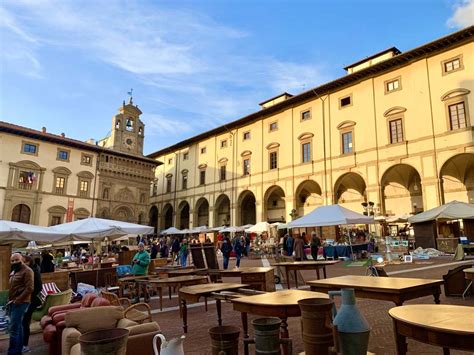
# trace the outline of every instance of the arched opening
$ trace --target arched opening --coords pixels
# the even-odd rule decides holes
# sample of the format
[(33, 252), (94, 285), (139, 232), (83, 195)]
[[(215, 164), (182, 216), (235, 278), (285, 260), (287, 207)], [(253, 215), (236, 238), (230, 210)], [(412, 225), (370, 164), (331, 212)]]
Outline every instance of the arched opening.
[(149, 226), (155, 227), (154, 228), (154, 233), (157, 233), (158, 223), (158, 209), (156, 206), (152, 206), (149, 211)]
[(361, 204), (366, 201), (366, 185), (364, 180), (361, 176), (356, 173), (351, 172), (343, 175), (336, 181), (334, 188), (334, 203), (342, 205), (344, 207), (360, 213), (363, 212), (363, 208)]
[(419, 212), (423, 211), (423, 201), (421, 179), (419, 174), (416, 169), (409, 165), (405, 164), (398, 164), (391, 167), (383, 174), (381, 181), (383, 214), (387, 215), (399, 215)]
[(162, 215), (163, 221), (163, 229), (166, 229), (172, 226), (173, 226), (173, 208), (170, 204), (166, 204), (163, 209)]
[(456, 155), (446, 161), (443, 165), (440, 171), (440, 176), (442, 183), (442, 195), (445, 203), (455, 200), (470, 203), (474, 203), (474, 154), (470, 153), (465, 153)]
[(11, 221), (18, 222), (29, 224), (31, 215), (31, 210), (27, 205), (23, 204), (18, 204), (13, 208)]
[(190, 209), (189, 205), (187, 201), (182, 201), (178, 207), (179, 213), (178, 229), (189, 229), (190, 217)]
[(286, 220), (285, 216), (286, 212), (285, 194), (282, 188), (276, 185), (271, 187), (266, 191), (264, 201), (264, 215), (268, 223), (279, 222), (285, 222)]
[(231, 224), (230, 217), (230, 200), (228, 196), (224, 194), (221, 194), (217, 199), (215, 203), (214, 210), (214, 227), (222, 226), (225, 225), (229, 225)]
[(133, 213), (130, 208), (129, 208), (125, 206), (121, 206), (116, 209), (113, 216), (113, 219), (116, 220), (128, 222), (132, 222), (133, 220)]
[(242, 192), (239, 198), (239, 202), (238, 217), (240, 219), (237, 223), (241, 225), (252, 224), (256, 224), (256, 202), (255, 195), (251, 191), (245, 190), (247, 191)]
[(195, 219), (194, 217), (195, 222), (194, 226), (196, 227), (201, 226), (208, 226), (209, 224), (209, 205), (208, 201), (204, 198), (200, 198), (197, 202), (195, 208)]
[(303, 181), (297, 188), (295, 195), (297, 216), (301, 217), (315, 209), (317, 207), (323, 205), (322, 191), (319, 184), (312, 180)]

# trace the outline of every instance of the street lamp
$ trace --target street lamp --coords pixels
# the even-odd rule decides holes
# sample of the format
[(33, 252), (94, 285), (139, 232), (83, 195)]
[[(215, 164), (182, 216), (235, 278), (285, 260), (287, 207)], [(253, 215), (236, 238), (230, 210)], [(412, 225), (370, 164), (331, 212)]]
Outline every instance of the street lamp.
[(375, 203), (371, 201), (367, 202), (369, 203), (365, 202), (361, 203), (361, 206), (362, 204), (364, 210), (363, 214), (367, 216), (374, 216), (374, 207)]

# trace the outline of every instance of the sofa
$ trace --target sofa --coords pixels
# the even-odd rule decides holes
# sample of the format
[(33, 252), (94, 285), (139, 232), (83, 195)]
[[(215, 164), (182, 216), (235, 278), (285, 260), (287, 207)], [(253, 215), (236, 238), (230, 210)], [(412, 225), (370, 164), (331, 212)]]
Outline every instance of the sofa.
[(124, 328), (130, 331), (127, 343), (127, 355), (139, 354), (142, 355), (153, 355), (153, 339), (156, 334), (161, 333), (158, 323), (154, 322), (139, 324), (128, 319), (124, 318), (124, 313), (120, 307), (111, 306), (95, 307), (81, 309), (80, 311), (66, 313), (65, 318), (65, 328), (62, 333), (62, 340), (61, 351), (62, 355), (80, 355), (81, 351), (78, 337), (87, 332), (103, 329), (114, 328)]

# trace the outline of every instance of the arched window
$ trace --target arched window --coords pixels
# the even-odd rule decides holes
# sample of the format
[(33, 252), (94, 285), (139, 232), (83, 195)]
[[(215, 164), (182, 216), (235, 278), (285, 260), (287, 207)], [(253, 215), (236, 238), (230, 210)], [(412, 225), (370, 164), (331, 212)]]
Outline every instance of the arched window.
[(121, 125), (121, 121), (119, 118), (116, 122), (115, 128), (118, 129), (120, 129)]
[(126, 121), (126, 130), (129, 131), (133, 131), (133, 120), (131, 118), (127, 118)]

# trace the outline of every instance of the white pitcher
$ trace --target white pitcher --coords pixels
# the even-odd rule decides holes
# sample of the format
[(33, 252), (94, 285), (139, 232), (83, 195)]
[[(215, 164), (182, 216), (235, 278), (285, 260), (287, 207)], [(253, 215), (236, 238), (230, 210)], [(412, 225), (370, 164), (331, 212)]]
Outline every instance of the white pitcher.
[[(185, 337), (183, 334), (181, 337), (172, 339), (168, 342), (165, 337), (161, 334), (156, 334), (153, 339), (153, 349), (155, 355), (184, 355), (184, 351), (183, 344)], [(157, 341), (158, 337), (161, 341), (161, 346), (159, 351), (157, 345)]]

